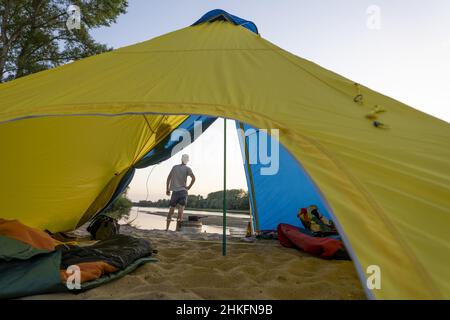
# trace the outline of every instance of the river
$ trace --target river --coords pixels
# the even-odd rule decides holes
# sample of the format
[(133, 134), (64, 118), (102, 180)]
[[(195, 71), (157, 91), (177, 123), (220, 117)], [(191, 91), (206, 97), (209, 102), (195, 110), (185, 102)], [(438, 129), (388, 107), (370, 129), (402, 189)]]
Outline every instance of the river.
[[(133, 207), (130, 212), (129, 217), (126, 221), (121, 219), (120, 223), (123, 224), (131, 221), (132, 225), (140, 229), (152, 230), (153, 229), (165, 230), (166, 226), (166, 217), (155, 214), (151, 214), (151, 212), (168, 212), (168, 208), (144, 207)], [(201, 216), (222, 216), (223, 213), (217, 212), (190, 210), (185, 210), (185, 213)], [(211, 233), (216, 233), (223, 234), (223, 226), (206, 225), (202, 225), (202, 232)], [(238, 218), (249, 218), (248, 214), (227, 213), (227, 216)], [(176, 226), (175, 218), (168, 229), (174, 231)], [(227, 234), (230, 235), (230, 228), (227, 229)], [(242, 228), (231, 228), (237, 230), (242, 230)], [(175, 211), (174, 217), (176, 217), (176, 213)]]

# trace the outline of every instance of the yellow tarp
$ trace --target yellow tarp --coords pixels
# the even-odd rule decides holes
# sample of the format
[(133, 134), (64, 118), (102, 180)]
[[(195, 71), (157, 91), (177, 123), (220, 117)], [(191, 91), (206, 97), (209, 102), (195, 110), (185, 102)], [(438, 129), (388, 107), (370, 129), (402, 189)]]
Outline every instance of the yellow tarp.
[[(381, 267), (381, 290), (371, 290), (376, 298), (450, 298), (450, 125), (362, 86), (358, 89), (353, 82), (284, 51), (244, 28), (225, 22), (214, 22), (186, 28), (154, 39), (0, 85), (0, 217), (18, 219), (27, 224), (57, 231), (75, 227), (95, 200), (116, 175), (120, 175), (154, 145), (152, 134), (141, 113), (166, 114), (203, 114), (237, 119), (255, 127), (280, 129), (280, 140), (304, 167), (322, 192), (342, 228), (356, 258), (355, 263), (362, 274), (370, 264)], [(366, 116), (376, 105), (385, 109), (380, 118), (390, 129), (375, 128)], [(170, 116), (165, 118), (174, 128), (185, 116)], [(353, 99), (359, 93), (363, 95), (363, 105), (356, 104)], [(158, 122), (158, 115), (148, 115), (150, 124)]]
[(187, 116), (151, 116), (135, 115), (133, 116), (118, 116), (98, 117), (84, 116), (62, 117), (48, 117), (9, 122), (0, 124), (0, 145), (2, 152), (0, 159), (0, 217), (8, 219), (18, 219), (29, 226), (45, 229), (54, 232), (72, 230), (103, 208), (110, 199), (123, 176), (129, 168), (156, 144), (156, 127), (161, 123), (168, 123), (173, 129)]

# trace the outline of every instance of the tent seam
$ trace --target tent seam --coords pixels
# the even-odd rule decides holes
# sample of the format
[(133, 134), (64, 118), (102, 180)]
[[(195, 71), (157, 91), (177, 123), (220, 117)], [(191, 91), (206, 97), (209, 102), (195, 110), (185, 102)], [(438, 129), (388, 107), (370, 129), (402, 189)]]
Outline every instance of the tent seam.
[(230, 52), (234, 51), (238, 52), (257, 51), (269, 52), (276, 51), (283, 51), (282, 49), (264, 48), (228, 48), (230, 49), (221, 48), (213, 49), (215, 48), (207, 49), (209, 48), (206, 48), (202, 49), (193, 49), (171, 50), (155, 50), (133, 51), (119, 51), (115, 52), (115, 51), (111, 52), (111, 54), (118, 55), (134, 54), (149, 53), (162, 53), (195, 52), (204, 52), (202, 51), (209, 52), (213, 51), (222, 52)]

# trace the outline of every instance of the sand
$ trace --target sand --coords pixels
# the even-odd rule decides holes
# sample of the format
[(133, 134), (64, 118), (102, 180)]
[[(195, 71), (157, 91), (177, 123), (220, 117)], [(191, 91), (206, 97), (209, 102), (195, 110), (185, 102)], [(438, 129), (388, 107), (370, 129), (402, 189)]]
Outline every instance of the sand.
[(159, 262), (145, 265), (124, 277), (88, 291), (78, 294), (66, 293), (35, 296), (27, 299), (236, 299), (365, 299), (365, 295), (352, 262), (333, 260), (329, 261), (314, 257), (294, 249), (284, 248), (275, 240), (258, 240), (253, 243), (248, 243), (236, 238), (228, 238), (228, 255), (223, 258), (221, 236), (216, 234), (187, 235), (171, 231), (167, 232), (159, 230), (142, 230), (123, 225), (120, 232), (150, 239), (158, 251), (157, 257)]

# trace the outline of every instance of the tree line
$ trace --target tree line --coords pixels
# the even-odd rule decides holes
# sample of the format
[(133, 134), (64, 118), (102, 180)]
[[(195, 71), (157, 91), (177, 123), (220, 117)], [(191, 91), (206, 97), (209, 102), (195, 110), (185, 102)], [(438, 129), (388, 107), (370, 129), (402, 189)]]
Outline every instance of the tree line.
[[(223, 191), (217, 191), (208, 194), (206, 198), (201, 195), (188, 195), (187, 204), (186, 208), (201, 209), (223, 209)], [(226, 190), (227, 209), (234, 210), (249, 210), (249, 199), (248, 194), (245, 190), (239, 189)], [(169, 207), (169, 203), (170, 199), (160, 199), (156, 201), (149, 201), (141, 200), (133, 205), (144, 207)]]

